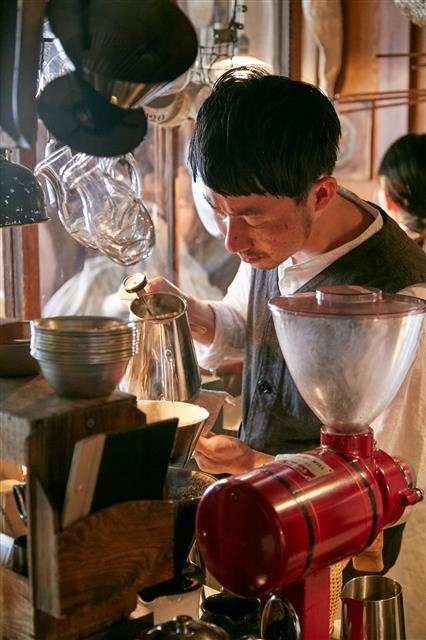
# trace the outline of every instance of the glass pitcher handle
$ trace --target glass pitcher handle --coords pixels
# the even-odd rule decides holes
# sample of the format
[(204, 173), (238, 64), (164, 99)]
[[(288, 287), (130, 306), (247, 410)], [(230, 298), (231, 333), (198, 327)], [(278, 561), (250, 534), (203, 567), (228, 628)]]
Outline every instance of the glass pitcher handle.
[(136, 197), (140, 198), (142, 197), (143, 185), (139, 168), (137, 161), (132, 153), (125, 154), (127, 155), (111, 158), (106, 158), (102, 159), (102, 163), (103, 167), (113, 179), (118, 180), (116, 165), (125, 165), (127, 170), (130, 181), (129, 185)]
[(139, 167), (135, 157), (132, 153), (128, 153), (124, 158), (128, 162), (129, 166), (129, 172), (131, 180), (131, 186), (137, 197), (140, 198), (142, 197), (143, 189), (143, 185), (142, 181)]

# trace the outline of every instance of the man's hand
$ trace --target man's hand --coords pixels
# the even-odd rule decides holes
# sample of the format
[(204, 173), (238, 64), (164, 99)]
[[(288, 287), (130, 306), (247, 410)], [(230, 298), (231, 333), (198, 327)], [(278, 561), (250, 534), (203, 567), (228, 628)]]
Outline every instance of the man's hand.
[(162, 292), (166, 292), (173, 293), (185, 300), (187, 307), (187, 315), (192, 335), (194, 339), (203, 344), (209, 344), (213, 341), (215, 332), (215, 315), (213, 310), (209, 303), (197, 299), (191, 296), (186, 295), (177, 287), (165, 278), (160, 275), (149, 280), (145, 287), (145, 293)]
[(194, 456), (199, 467), (203, 471), (214, 474), (219, 474), (226, 473), (234, 475), (240, 474), (251, 470), (274, 460), (273, 456), (256, 451), (252, 449), (246, 444), (236, 437), (223, 435), (208, 434), (205, 436), (201, 436), (198, 441), (195, 449)]
[(174, 293), (184, 299), (186, 299), (185, 294), (176, 286), (164, 277), (160, 276), (157, 276), (153, 278), (148, 280), (146, 285), (144, 288), (145, 293), (164, 292)]

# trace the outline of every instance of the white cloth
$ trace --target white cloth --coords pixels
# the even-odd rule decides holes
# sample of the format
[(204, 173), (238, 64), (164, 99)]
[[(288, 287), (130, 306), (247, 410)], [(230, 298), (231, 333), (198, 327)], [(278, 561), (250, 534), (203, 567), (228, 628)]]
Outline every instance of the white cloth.
[[(129, 302), (121, 300), (118, 291), (125, 277), (139, 270), (143, 271), (148, 278), (166, 272), (166, 264), (168, 245), (166, 224), (162, 218), (158, 217), (156, 224), (156, 246), (151, 256), (141, 263), (132, 267), (121, 266), (102, 254), (85, 260), (82, 270), (69, 279), (52, 295), (43, 308), (42, 315), (46, 317), (57, 315), (98, 315), (118, 317), (125, 319), (129, 317)], [(210, 284), (207, 274), (200, 263), (195, 260), (188, 252), (185, 243), (181, 240), (180, 247), (180, 286), (182, 290), (193, 296), (201, 298), (222, 299), (222, 291), (217, 287)]]
[[(426, 324), (415, 360), (406, 378), (394, 399), (384, 412), (372, 424), (378, 446), (389, 454), (405, 458), (417, 474), (417, 486), (426, 491)], [(408, 507), (404, 515), (407, 520), (400, 555), (396, 564), (388, 574), (402, 584), (406, 614), (407, 640), (419, 640), (423, 638), (426, 625), (426, 592), (418, 586), (424, 584), (426, 573), (426, 500), (412, 507)], [(222, 303), (212, 302), (216, 317), (216, 332), (213, 344), (209, 347), (197, 348), (200, 363), (206, 368), (214, 369), (225, 357), (232, 358), (242, 356), (245, 342), (245, 321), (248, 301), (251, 267), (243, 262)], [(294, 293), (297, 289), (333, 262), (363, 242), (381, 228), (382, 220), (376, 209), (370, 207), (345, 190), (340, 190), (341, 194), (369, 210), (375, 219), (368, 229), (355, 240), (321, 256), (317, 256), (301, 264), (292, 265), (291, 258), (278, 267), (280, 291), (282, 295)], [(426, 299), (426, 283), (420, 283), (399, 292)]]
[(104, 300), (110, 293), (117, 290), (121, 282), (128, 273), (128, 269), (121, 267), (105, 256), (100, 255), (85, 260), (82, 270), (68, 280), (52, 295), (43, 308), (42, 313), (43, 317), (66, 315), (111, 315), (104, 312), (102, 305)]

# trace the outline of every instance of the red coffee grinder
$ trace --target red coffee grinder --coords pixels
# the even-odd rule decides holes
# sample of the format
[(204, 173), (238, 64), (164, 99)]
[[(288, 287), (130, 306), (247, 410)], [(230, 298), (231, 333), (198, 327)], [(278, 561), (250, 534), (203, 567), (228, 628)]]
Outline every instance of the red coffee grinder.
[(320, 447), (300, 453), (290, 454), (253, 471), (219, 480), (208, 489), (199, 502), (196, 520), (197, 543), (208, 569), (224, 588), (238, 595), (265, 597), (278, 592), (290, 601), (299, 617), (302, 640), (328, 640), (329, 633), (330, 566), (358, 554), (374, 541), (383, 528), (398, 522), (407, 507), (421, 500), (422, 494), (407, 463), (376, 448), (371, 422), (387, 407), (403, 382), (414, 359), (424, 324), (426, 301), (408, 296), (383, 294), (380, 290), (353, 286), (340, 286), (270, 299), (269, 304), (280, 346), (293, 379), (305, 401), (322, 422)]

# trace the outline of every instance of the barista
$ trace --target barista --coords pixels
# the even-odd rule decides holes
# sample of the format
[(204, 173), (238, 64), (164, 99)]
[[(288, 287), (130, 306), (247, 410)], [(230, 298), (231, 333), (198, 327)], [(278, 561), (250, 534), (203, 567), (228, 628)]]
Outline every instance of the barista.
[[(242, 396), (242, 422), (238, 438), (221, 435), (200, 438), (195, 457), (200, 468), (214, 474), (238, 474), (270, 462), (276, 454), (306, 450), (319, 444), (320, 422), (301, 397), (289, 373), (276, 337), (267, 301), (274, 296), (314, 290), (323, 285), (353, 284), (377, 287), (388, 293), (406, 292), (426, 298), (426, 256), (385, 212), (338, 185), (333, 173), (340, 139), (340, 123), (330, 100), (314, 86), (284, 77), (270, 75), (258, 66), (233, 69), (221, 76), (199, 111), (189, 151), (189, 160), (194, 178), (204, 182), (204, 199), (212, 208), (227, 249), (239, 256), (242, 264), (222, 301), (202, 301), (178, 291), (174, 285), (160, 276), (149, 280), (146, 291), (173, 290), (186, 298), (194, 338), (203, 348), (200, 364), (213, 370), (226, 358), (244, 357)], [(425, 380), (426, 354), (420, 352), (398, 402), (391, 405), (381, 433), (390, 454), (404, 455), (418, 467), (425, 443), (421, 418), (426, 397), (413, 396), (412, 378)], [(398, 552), (403, 526), (392, 528), (395, 547), (385, 561), (385, 571), (392, 565)], [(409, 434), (418, 433), (421, 450), (411, 451)]]

